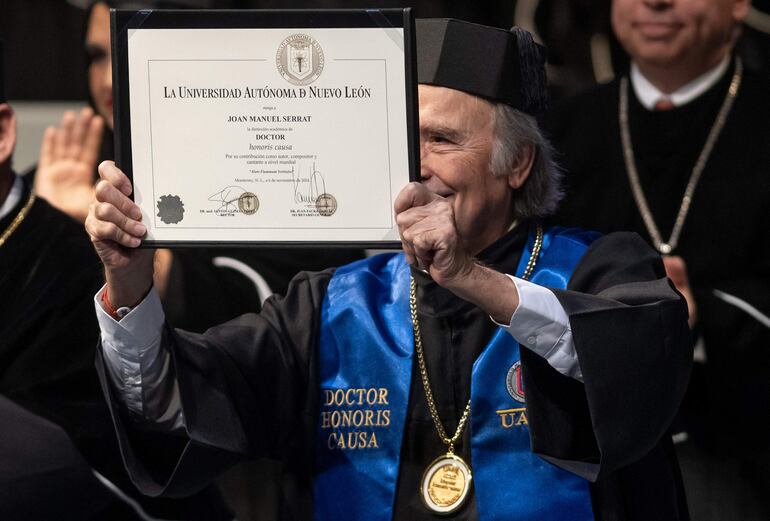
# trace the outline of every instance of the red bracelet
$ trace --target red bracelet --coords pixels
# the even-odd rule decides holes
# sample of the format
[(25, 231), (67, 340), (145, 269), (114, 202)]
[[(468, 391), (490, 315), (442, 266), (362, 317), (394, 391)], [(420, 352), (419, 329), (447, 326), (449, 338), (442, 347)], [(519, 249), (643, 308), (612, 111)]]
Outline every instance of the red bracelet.
[(101, 301), (104, 309), (111, 317), (117, 321), (121, 320), (127, 313), (127, 311), (130, 311), (131, 307), (121, 307), (120, 309), (126, 311), (121, 314), (119, 314), (117, 309), (113, 306), (109, 299), (107, 286), (105, 286), (104, 290), (101, 297)]

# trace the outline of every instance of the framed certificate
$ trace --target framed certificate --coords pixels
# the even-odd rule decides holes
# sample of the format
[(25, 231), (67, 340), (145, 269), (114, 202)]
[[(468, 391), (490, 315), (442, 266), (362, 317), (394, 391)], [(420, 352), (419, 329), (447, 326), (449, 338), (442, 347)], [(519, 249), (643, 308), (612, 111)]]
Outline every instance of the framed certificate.
[(414, 22), (409, 9), (375, 10), (273, 11), (111, 11), (116, 163), (133, 180), (135, 201), (141, 209), (148, 234), (143, 244), (154, 247), (205, 245), (333, 245), (377, 247), (400, 247), (393, 209), (394, 198), (406, 184), (419, 178)]

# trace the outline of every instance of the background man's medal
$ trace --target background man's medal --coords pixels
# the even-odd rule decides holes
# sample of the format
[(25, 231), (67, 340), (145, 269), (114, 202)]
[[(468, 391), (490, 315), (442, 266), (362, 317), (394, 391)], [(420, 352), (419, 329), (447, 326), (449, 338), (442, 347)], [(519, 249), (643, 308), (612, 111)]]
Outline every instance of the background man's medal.
[(421, 482), (421, 496), (424, 504), (431, 510), (439, 514), (449, 514), (460, 508), (464, 503), (470, 490), (472, 477), (469, 466), (459, 457), (451, 453), (447, 453), (433, 461), (428, 467), (423, 475)]

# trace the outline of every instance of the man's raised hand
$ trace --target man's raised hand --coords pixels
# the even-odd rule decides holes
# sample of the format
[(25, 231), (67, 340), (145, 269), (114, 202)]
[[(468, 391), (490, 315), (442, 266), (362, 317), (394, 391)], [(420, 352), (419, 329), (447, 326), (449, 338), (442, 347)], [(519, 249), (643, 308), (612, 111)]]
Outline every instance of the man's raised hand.
[(473, 267), (473, 260), (464, 248), (456, 228), (453, 207), (451, 201), (432, 192), (420, 183), (413, 182), (406, 186), (397, 196), (394, 207), (404, 252), (408, 263), (412, 265), (426, 270), (436, 282), (442, 285), (452, 284), (457, 278), (467, 275)]
[(105, 122), (89, 108), (84, 108), (77, 117), (74, 112), (65, 112), (59, 127), (49, 127), (45, 132), (41, 148), (34, 184), (36, 194), (46, 199), (49, 203), (82, 222), (86, 218), (89, 206), (94, 198), (93, 172), (96, 166)]
[(398, 194), (394, 206), (405, 255), (409, 264), (427, 270), (433, 280), (462, 298), (477, 305), (499, 323), (507, 324), (518, 306), (519, 298), (516, 286), (508, 276), (476, 263), (465, 248), (456, 228), (453, 207), (451, 201), (432, 192), (419, 183), (410, 183)]
[(697, 322), (697, 306), (689, 280), (686, 263), (682, 257), (676, 256), (663, 256), (663, 260), (667, 276), (674, 284), (679, 292), (684, 296), (688, 306), (689, 317), (688, 318), (688, 323), (692, 329)]
[(96, 201), (91, 205), (85, 225), (97, 252), (105, 267), (105, 273), (112, 303), (116, 305), (130, 305), (140, 300), (152, 284), (153, 266), (153, 250), (137, 249), (147, 229), (141, 222), (142, 215), (138, 206), (128, 197), (133, 189), (127, 176), (110, 161), (105, 161), (98, 167), (100, 179), (95, 186)]

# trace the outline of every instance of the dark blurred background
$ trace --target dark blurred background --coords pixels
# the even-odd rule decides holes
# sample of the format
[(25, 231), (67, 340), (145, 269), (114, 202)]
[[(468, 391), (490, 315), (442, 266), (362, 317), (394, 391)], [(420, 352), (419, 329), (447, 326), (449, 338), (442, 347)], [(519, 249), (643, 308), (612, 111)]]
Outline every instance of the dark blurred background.
[[(623, 71), (629, 62), (610, 29), (610, 0), (488, 0), (481, 2), (465, 2), (438, 0), (174, 0), (186, 6), (204, 9), (356, 8), (412, 6), (417, 17), (453, 17), (503, 28), (519, 25), (533, 32), (537, 41), (547, 44), (549, 57), (548, 74), (552, 104), (597, 82), (611, 81), (617, 71)], [(6, 82), (7, 94), (19, 116), (18, 141), (14, 161), (17, 170), (22, 171), (36, 162), (43, 132), (48, 125), (57, 125), (64, 110), (81, 108), (86, 102), (86, 82), (85, 55), (82, 44), (84, 36), (84, 10), (89, 0), (0, 0), (0, 38), (6, 41)], [(754, 0), (738, 47), (745, 64), (755, 69), (770, 70), (770, 0)]]
[[(395, 1), (323, 0), (180, 0), (186, 5), (203, 9), (349, 8), (412, 6), (417, 17), (454, 17), (484, 24), (507, 28), (516, 23), (534, 32), (539, 40), (547, 44), (549, 51), (549, 76), (553, 98), (560, 98), (588, 86), (594, 82), (611, 80), (615, 70), (625, 67), (627, 60), (610, 30), (609, 16), (610, 0), (489, 0), (482, 2), (462, 2), (443, 0), (401, 0)], [(85, 100), (84, 54), (82, 50), (83, 12), (88, 0), (1, 0), (0, 5), (0, 37), (6, 40), (7, 94), (10, 100)], [(741, 51), (746, 61), (754, 67), (767, 69), (770, 62), (770, 0), (755, 0), (753, 9), (745, 28)]]
[[(10, 100), (85, 100), (83, 36), (83, 10), (87, 0), (1, 0), (0, 5), (0, 36), (8, 42), (6, 53), (7, 77), (7, 94)], [(455, 17), (485, 24), (506, 27), (513, 24), (514, 3), (506, 0), (497, 0), (480, 3), (425, 0), (412, 3), (418, 17)], [(320, 8), (401, 7), (411, 4), (407, 1), (306, 0), (301, 1), (257, 0), (192, 0), (183, 3), (200, 8), (237, 9)]]

